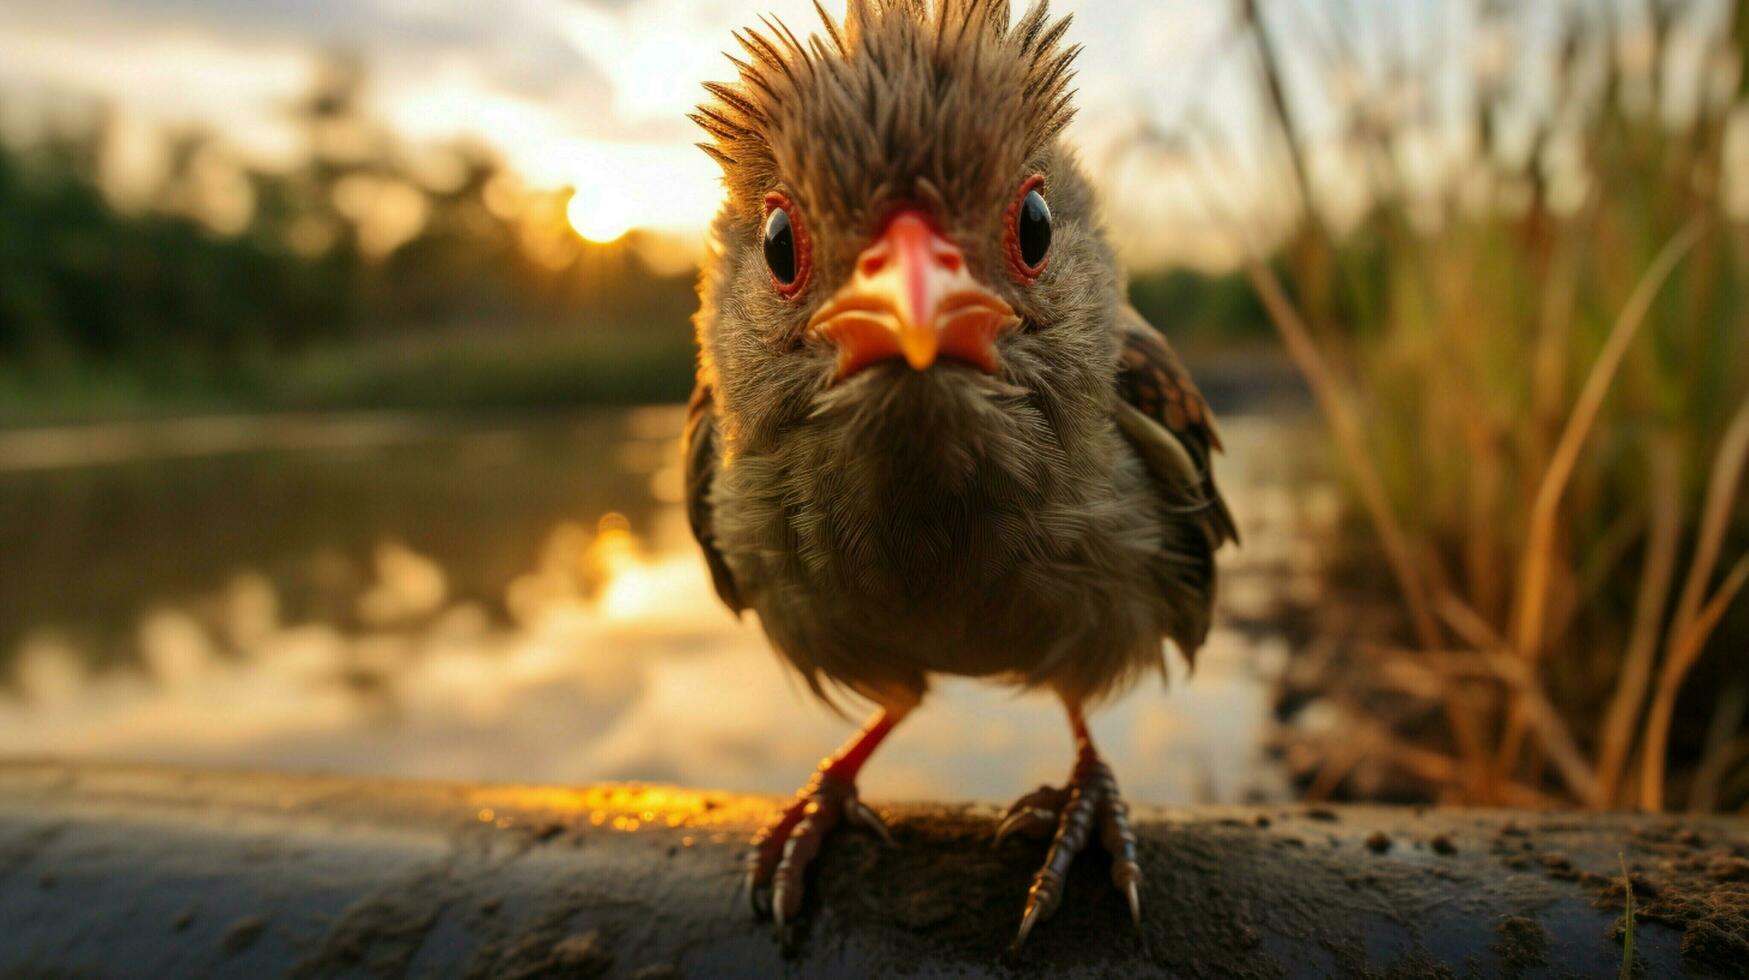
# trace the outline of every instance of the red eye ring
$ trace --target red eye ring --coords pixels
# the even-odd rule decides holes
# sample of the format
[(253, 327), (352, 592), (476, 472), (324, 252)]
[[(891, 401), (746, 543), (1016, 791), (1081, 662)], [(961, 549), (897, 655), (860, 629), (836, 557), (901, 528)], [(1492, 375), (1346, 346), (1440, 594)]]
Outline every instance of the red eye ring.
[(787, 195), (773, 190), (765, 196), (761, 227), (762, 240), (771, 231), (771, 219), (774, 212), (782, 211), (787, 220), (793, 244), (793, 278), (787, 282), (780, 278), (770, 257), (771, 241), (764, 241), (767, 252), (767, 270), (773, 286), (780, 296), (787, 300), (794, 300), (806, 288), (812, 272), (812, 256), (811, 239), (794, 203)]
[(1027, 262), (1022, 249), (1019, 225), (1021, 207), (1033, 191), (1042, 191), (1046, 181), (1042, 174), (1034, 174), (1022, 182), (1004, 215), (1004, 250), (1012, 277), (1019, 284), (1030, 285), (1042, 275), (1050, 261), (1049, 249), (1035, 264)]

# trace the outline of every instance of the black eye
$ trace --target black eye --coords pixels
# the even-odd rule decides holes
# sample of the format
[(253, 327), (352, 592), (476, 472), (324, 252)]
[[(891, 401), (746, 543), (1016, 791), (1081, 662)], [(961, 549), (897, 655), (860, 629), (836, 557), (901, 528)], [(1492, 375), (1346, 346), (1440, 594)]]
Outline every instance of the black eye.
[(807, 286), (812, 266), (810, 242), (806, 227), (791, 199), (779, 191), (771, 191), (765, 198), (765, 217), (762, 234), (764, 255), (773, 284), (779, 295), (786, 299), (795, 300)]
[(775, 208), (767, 215), (763, 235), (763, 248), (766, 261), (773, 278), (781, 289), (796, 285), (800, 271), (800, 267), (795, 230), (789, 212), (782, 208)]
[(1043, 195), (1045, 180), (1043, 174), (1034, 174), (1023, 181), (1011, 199), (1005, 217), (1005, 251), (1011, 276), (1021, 285), (1030, 285), (1042, 275), (1048, 260), (1053, 238), (1052, 213)]
[(1041, 193), (1035, 188), (1027, 193), (1020, 204), (1016, 230), (1021, 259), (1029, 270), (1039, 270), (1049, 253), (1052, 240), (1052, 217), (1050, 209)]

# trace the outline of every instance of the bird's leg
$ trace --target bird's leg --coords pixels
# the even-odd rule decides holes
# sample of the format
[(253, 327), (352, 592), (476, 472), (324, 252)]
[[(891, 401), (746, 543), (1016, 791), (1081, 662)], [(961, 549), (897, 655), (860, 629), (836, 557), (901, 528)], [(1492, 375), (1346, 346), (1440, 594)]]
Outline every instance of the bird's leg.
[(1008, 811), (997, 832), (997, 845), (1013, 833), (1036, 839), (1053, 836), (1043, 867), (1034, 876), (1015, 943), (1018, 949), (1039, 921), (1049, 918), (1061, 904), (1068, 870), (1095, 832), (1112, 858), (1111, 881), (1127, 898), (1135, 925), (1140, 926), (1139, 888), (1142, 876), (1137, 857), (1137, 839), (1129, 823), (1127, 803), (1120, 796), (1114, 775), (1095, 748), (1080, 709), (1071, 704), (1069, 712), (1077, 747), (1077, 761), (1066, 788), (1043, 787), (1017, 801)]
[(878, 815), (858, 799), (855, 782), (858, 772), (879, 744), (904, 716), (905, 710), (885, 709), (873, 716), (863, 729), (832, 756), (824, 760), (812, 779), (798, 792), (795, 800), (753, 838), (748, 860), (747, 886), (756, 914), (771, 914), (780, 930), (800, 912), (806, 868), (816, 858), (826, 838), (841, 822), (870, 829), (891, 846), (891, 833)]

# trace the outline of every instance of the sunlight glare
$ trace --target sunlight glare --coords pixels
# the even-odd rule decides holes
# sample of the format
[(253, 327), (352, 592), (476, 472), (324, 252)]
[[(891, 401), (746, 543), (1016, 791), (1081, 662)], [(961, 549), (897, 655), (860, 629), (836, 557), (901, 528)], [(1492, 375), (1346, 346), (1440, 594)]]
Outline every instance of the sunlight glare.
[(623, 237), (639, 224), (632, 195), (594, 185), (585, 184), (574, 193), (566, 208), (567, 218), (573, 229), (584, 239), (600, 244), (610, 243)]

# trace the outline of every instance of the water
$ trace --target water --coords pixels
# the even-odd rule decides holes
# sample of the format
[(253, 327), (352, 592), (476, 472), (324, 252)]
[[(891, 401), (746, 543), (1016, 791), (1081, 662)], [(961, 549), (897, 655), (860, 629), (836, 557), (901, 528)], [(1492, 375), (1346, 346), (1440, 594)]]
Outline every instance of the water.
[[(737, 623), (716, 601), (681, 515), (677, 446), (681, 410), (666, 408), (562, 418), (430, 418), (398, 415), (210, 420), (0, 434), (0, 674), (0, 755), (48, 755), (433, 777), (567, 783), (647, 779), (747, 791), (789, 792), (854, 726), (816, 703), (768, 651), (754, 622)], [(1317, 541), (1335, 515), (1334, 495), (1308, 475), (1303, 423), (1243, 416), (1224, 421), (1229, 453), (1219, 470), (1247, 541), (1225, 557), (1221, 616), (1193, 678), (1176, 665), (1169, 688), (1151, 680), (1095, 716), (1093, 726), (1132, 799), (1163, 803), (1281, 798), (1287, 787), (1267, 753), (1271, 682), (1289, 653), (1271, 612), (1283, 596), (1315, 599)], [(1072, 758), (1066, 726), (1051, 699), (950, 680), (889, 741), (862, 778), (869, 797), (1005, 800), (1064, 775)]]

